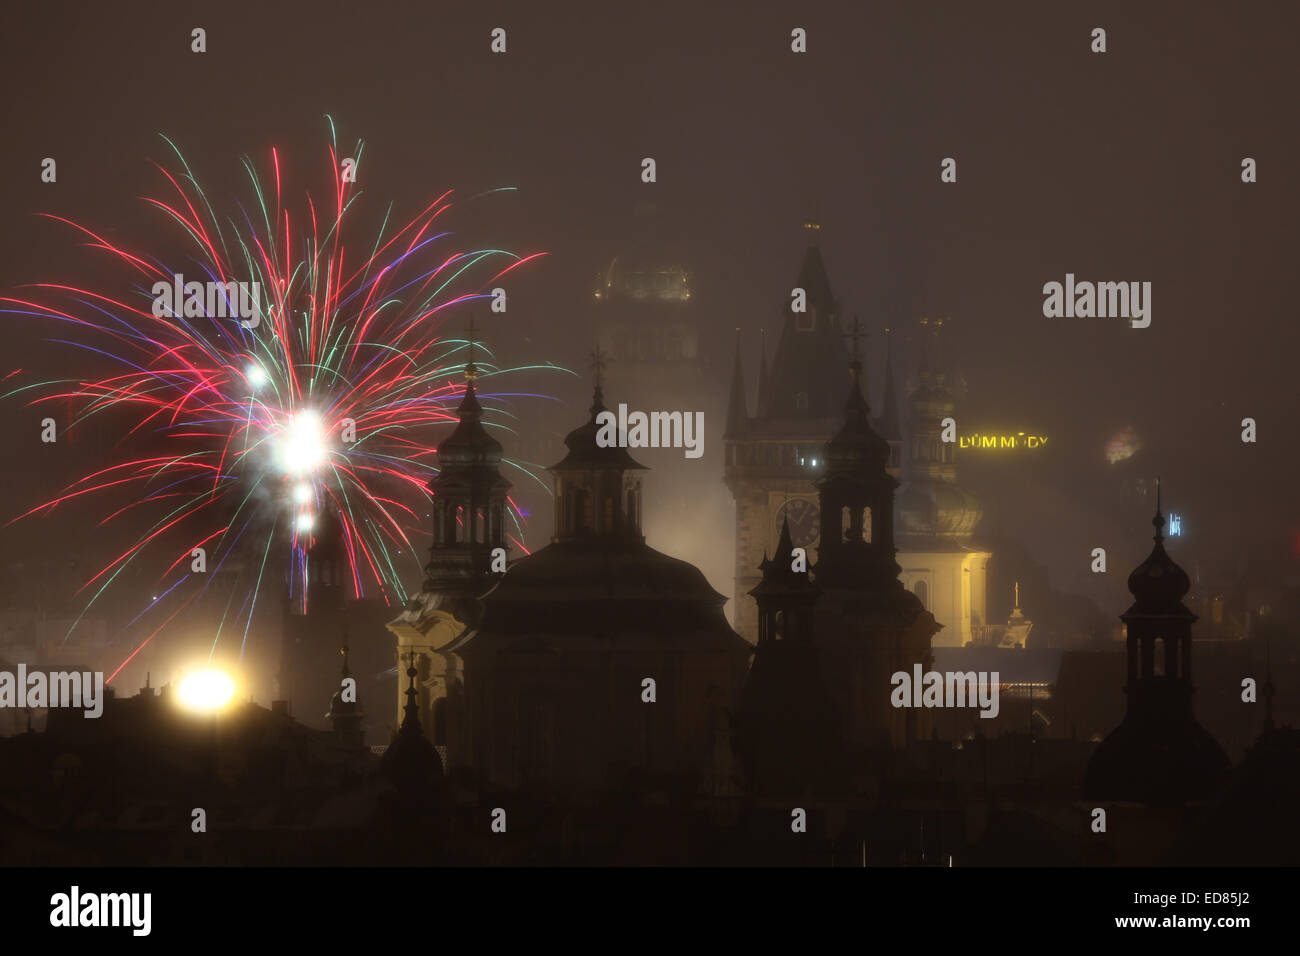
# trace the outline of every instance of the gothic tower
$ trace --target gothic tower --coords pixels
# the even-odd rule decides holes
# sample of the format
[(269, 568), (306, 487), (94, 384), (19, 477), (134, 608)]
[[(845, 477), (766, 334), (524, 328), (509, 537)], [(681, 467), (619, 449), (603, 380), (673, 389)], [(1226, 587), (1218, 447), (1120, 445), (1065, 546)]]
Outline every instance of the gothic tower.
[[(433, 498), (433, 540), (423, 588), (388, 627), (397, 637), (396, 652), (399, 664), (405, 660), (418, 671), (418, 714), (435, 744), (444, 746), (458, 718), (458, 695), (461, 675), (459, 658), (445, 651), (450, 643), (480, 620), (482, 596), (496, 584), (509, 550), (506, 527), (509, 517), (507, 493), (511, 485), (498, 471), (503, 457), (503, 446), (486, 432), (475, 384), (480, 374), (474, 360), (475, 345), (471, 328), (464, 396), (458, 410), (458, 424), (437, 448), (438, 474), (429, 482)], [(399, 688), (398, 713), (405, 711), (401, 699), (408, 695)]]
[[(726, 419), (724, 480), (734, 499), (736, 544), (734, 566), (736, 596), (745, 594), (760, 582), (758, 568), (762, 559), (774, 549), (783, 523), (788, 519), (794, 545), (813, 551), (820, 543), (824, 518), (815, 484), (824, 468), (823, 444), (840, 425), (843, 372), (849, 356), (845, 347), (839, 304), (832, 291), (818, 240), (819, 224), (805, 223), (808, 242), (792, 292), (784, 302), (782, 329), (769, 370), (765, 347), (759, 361), (757, 408), (750, 416), (739, 346), (733, 370), (730, 405)], [(889, 471), (897, 475), (901, 452), (895, 404), (887, 392), (883, 405), (888, 414), (872, 424), (887, 440)], [(757, 611), (752, 602), (736, 600), (735, 628), (750, 641), (757, 640)]]
[(1165, 519), (1160, 510), (1157, 484), (1157, 510), (1152, 522), (1155, 529), (1153, 552), (1129, 575), (1128, 587), (1135, 601), (1121, 617), (1127, 628), (1126, 713), (1123, 722), (1100, 743), (1088, 764), (1082, 792), (1086, 799), (1131, 801), (1153, 806), (1169, 806), (1212, 797), (1228, 768), (1228, 759), (1217, 742), (1195, 719), (1192, 700), (1191, 665), (1192, 647), (1191, 626), (1197, 618), (1182, 602), (1191, 585), (1187, 573), (1169, 557), (1163, 546)]

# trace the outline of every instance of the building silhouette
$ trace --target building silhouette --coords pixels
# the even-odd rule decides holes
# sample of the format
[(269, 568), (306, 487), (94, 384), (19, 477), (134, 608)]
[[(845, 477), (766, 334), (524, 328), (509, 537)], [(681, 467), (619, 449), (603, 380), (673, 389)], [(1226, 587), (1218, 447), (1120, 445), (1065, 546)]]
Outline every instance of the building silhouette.
[(895, 709), (890, 702), (891, 675), (899, 671), (910, 673), (914, 664), (928, 670), (931, 663), (931, 639), (940, 627), (915, 594), (905, 589), (899, 576), (894, 533), (894, 497), (898, 482), (889, 469), (892, 445), (873, 429), (869, 405), (863, 396), (855, 321), (850, 383), (839, 429), (823, 447), (824, 467), (816, 483), (822, 525), (813, 579), (822, 591), (814, 612), (815, 635), (826, 684), (843, 720), (844, 739), (851, 752), (883, 747), (900, 747), (929, 734), (926, 712), (912, 708)]
[(1161, 512), (1157, 490), (1154, 545), (1149, 557), (1130, 574), (1127, 585), (1135, 601), (1121, 617), (1126, 627), (1127, 679), (1124, 689), (1127, 700), (1124, 721), (1101, 742), (1089, 762), (1083, 783), (1084, 798), (1135, 802), (1155, 806), (1170, 806), (1211, 797), (1222, 782), (1229, 761), (1217, 741), (1196, 721), (1193, 705), (1191, 626), (1197, 618), (1182, 602), (1191, 585), (1187, 574), (1168, 554), (1163, 546), (1165, 518)]
[[(821, 444), (839, 427), (843, 371), (850, 358), (844, 342), (848, 329), (830, 284), (818, 240), (819, 224), (805, 223), (808, 241), (795, 286), (806, 294), (805, 310), (795, 311), (793, 298), (786, 303), (780, 336), (769, 370), (765, 344), (759, 357), (757, 403), (751, 416), (739, 341), (731, 378), (725, 440), (724, 480), (733, 497), (735, 509), (735, 576), (737, 597), (757, 586), (760, 558), (774, 548), (783, 521), (789, 519), (794, 546), (815, 549), (820, 545), (826, 519), (815, 485), (826, 466)], [(869, 421), (872, 431), (887, 443), (887, 473), (907, 481), (897, 500), (897, 541), (902, 579), (945, 629), (936, 643), (960, 646), (974, 642), (987, 622), (986, 570), (991, 555), (972, 545), (970, 537), (982, 514), (977, 499), (955, 483), (954, 444), (941, 442), (941, 422), (952, 414), (956, 403), (941, 363), (935, 356), (941, 320), (924, 320), (920, 382), (907, 399), (905, 434), (897, 401), (893, 354), (886, 348), (881, 413)], [(757, 610), (746, 602), (738, 602), (735, 612), (736, 629), (752, 641), (757, 637)]]

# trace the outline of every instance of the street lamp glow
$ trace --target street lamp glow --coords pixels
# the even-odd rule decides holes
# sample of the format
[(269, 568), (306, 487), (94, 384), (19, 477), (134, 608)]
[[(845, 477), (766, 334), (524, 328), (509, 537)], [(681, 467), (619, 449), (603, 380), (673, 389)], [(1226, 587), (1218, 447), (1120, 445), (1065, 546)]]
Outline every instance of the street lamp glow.
[(214, 712), (225, 708), (233, 698), (235, 693), (235, 680), (229, 675), (216, 669), (205, 669), (192, 672), (183, 677), (178, 686), (178, 699), (181, 705), (187, 709), (199, 712)]

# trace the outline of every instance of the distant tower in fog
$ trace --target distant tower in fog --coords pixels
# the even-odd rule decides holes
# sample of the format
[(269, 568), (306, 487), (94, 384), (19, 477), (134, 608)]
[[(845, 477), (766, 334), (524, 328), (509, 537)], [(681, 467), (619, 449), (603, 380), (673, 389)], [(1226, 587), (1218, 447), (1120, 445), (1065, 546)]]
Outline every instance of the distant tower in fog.
[(296, 706), (301, 719), (310, 724), (317, 722), (319, 704), (337, 687), (336, 652), (345, 639), (346, 588), (350, 575), (342, 522), (335, 511), (328, 506), (323, 508), (309, 531), (299, 532), (302, 547), (293, 552), (286, 585), (279, 678), (279, 696)]
[(961, 646), (984, 641), (1000, 631), (988, 627), (986, 594), (987, 568), (992, 554), (971, 544), (972, 534), (983, 514), (978, 498), (957, 484), (955, 457), (958, 442), (942, 442), (943, 420), (955, 416), (956, 400), (939, 356), (939, 336), (944, 320), (923, 318), (919, 382), (908, 398), (908, 440), (904, 479), (897, 503), (900, 557), (903, 584), (917, 595), (944, 629), (934, 640), (935, 646)]
[(1192, 701), (1191, 664), (1192, 647), (1191, 626), (1197, 618), (1181, 601), (1191, 587), (1187, 573), (1170, 558), (1163, 546), (1165, 518), (1161, 513), (1157, 488), (1157, 510), (1152, 522), (1156, 530), (1151, 555), (1129, 576), (1128, 587), (1135, 601), (1121, 617), (1127, 627), (1127, 707), (1124, 721), (1102, 741), (1089, 762), (1082, 792), (1086, 799), (1119, 800), (1161, 806), (1208, 798), (1215, 792), (1229, 764), (1218, 742), (1195, 720)]
[(609, 376), (622, 400), (632, 408), (669, 407), (663, 402), (674, 395), (679, 403), (702, 393), (699, 318), (692, 299), (691, 278), (683, 261), (680, 244), (664, 238), (656, 209), (647, 203), (637, 208), (635, 236), (597, 276), (593, 293), (595, 331), (600, 352), (611, 359)]
[[(760, 583), (759, 564), (775, 547), (784, 522), (788, 520), (793, 543), (812, 552), (821, 543), (822, 512), (815, 483), (825, 467), (823, 451), (827, 439), (842, 425), (844, 371), (851, 358), (845, 346), (839, 303), (833, 293), (819, 243), (820, 225), (811, 221), (803, 224), (807, 245), (793, 286), (805, 291), (805, 311), (795, 313), (790, 293), (784, 296), (782, 325), (770, 367), (764, 343), (757, 370), (758, 402), (751, 416), (739, 344), (731, 377), (730, 406), (726, 417), (724, 481), (735, 502), (735, 628), (750, 641), (757, 640), (757, 608), (742, 597)], [(882, 417), (871, 422), (873, 431), (888, 443), (888, 470), (897, 476), (902, 453), (891, 369), (887, 369)]]

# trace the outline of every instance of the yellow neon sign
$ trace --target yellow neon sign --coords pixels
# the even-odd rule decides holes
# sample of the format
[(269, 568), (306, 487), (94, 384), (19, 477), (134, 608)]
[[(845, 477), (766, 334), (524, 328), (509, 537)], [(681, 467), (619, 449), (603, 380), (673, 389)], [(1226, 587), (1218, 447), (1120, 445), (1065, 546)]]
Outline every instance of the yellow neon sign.
[(1024, 432), (1019, 432), (1014, 434), (977, 434), (959, 436), (959, 447), (963, 449), (1034, 449), (1044, 447), (1048, 442), (1048, 436), (1028, 434)]

